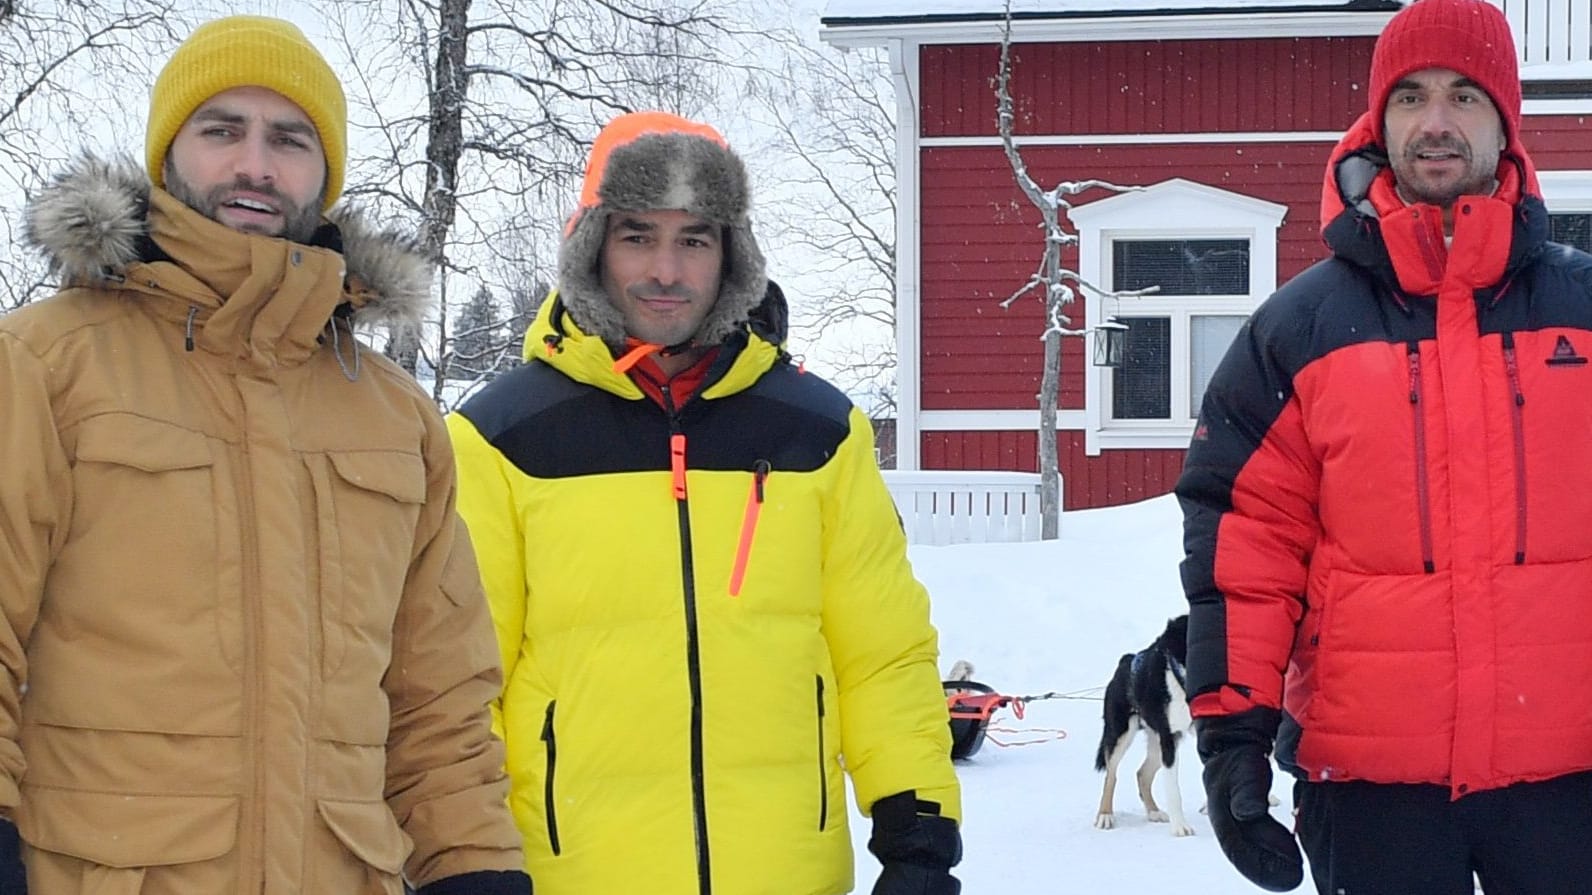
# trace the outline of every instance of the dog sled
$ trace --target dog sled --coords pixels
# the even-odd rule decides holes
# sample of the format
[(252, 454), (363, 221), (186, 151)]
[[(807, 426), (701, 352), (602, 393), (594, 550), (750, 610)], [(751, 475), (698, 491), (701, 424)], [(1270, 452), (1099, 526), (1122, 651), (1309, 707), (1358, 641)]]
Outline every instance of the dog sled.
[(990, 737), (991, 721), (997, 711), (1009, 708), (1017, 720), (1023, 720), (1028, 702), (1062, 698), (1063, 694), (1052, 692), (1030, 696), (1017, 696), (999, 693), (993, 687), (976, 681), (961, 679), (942, 681), (950, 716), (951, 756), (953, 760), (967, 760), (979, 752), (985, 740), (990, 739), (1000, 746), (1027, 745), (1065, 737), (1065, 732), (1058, 729), (1044, 731), (1054, 735), (1032, 740), (1005, 742)]

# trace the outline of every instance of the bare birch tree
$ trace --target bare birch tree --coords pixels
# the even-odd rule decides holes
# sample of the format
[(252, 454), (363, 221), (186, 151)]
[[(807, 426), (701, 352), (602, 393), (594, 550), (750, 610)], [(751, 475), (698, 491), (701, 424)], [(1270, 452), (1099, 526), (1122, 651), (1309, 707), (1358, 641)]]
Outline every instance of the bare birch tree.
[(800, 268), (793, 279), (808, 288), (788, 289), (798, 330), (809, 343), (823, 341), (836, 378), (854, 394), (865, 393), (874, 400), (867, 409), (875, 416), (895, 415), (895, 324), (896, 248), (895, 129), (888, 64), (879, 51), (845, 51), (807, 44), (793, 30), (772, 34), (772, 42), (782, 58), (778, 66), (753, 81), (752, 98), (774, 137), (761, 155), (771, 195), (779, 195), (777, 212), (760, 214), (760, 226)]
[(1056, 420), (1060, 383), (1061, 337), (1083, 335), (1085, 330), (1075, 325), (1067, 310), (1084, 289), (1099, 295), (1139, 295), (1145, 292), (1106, 292), (1063, 264), (1062, 249), (1077, 244), (1078, 237), (1064, 214), (1074, 206), (1070, 198), (1097, 188), (1121, 193), (1138, 189), (1096, 180), (1059, 183), (1046, 190), (1029, 173), (1013, 135), (1015, 120), (1011, 90), (1011, 9), (1007, 0), (996, 83), (997, 125), (1002, 144), (1019, 188), (1041, 215), (1045, 247), (1035, 274), (1000, 304), (1007, 308), (1025, 295), (1036, 292), (1044, 305), (1045, 328), (1041, 336), (1044, 354), (1039, 401), (1038, 465), (1041, 476), (1040, 502), (1043, 540), (1059, 537), (1060, 481)]
[(175, 40), (176, 18), (169, 0), (127, 0), (109, 5), (85, 0), (0, 0), (0, 310), (9, 310), (47, 294), (52, 288), (43, 263), (22, 248), (17, 230), (25, 197), (65, 164), (68, 158), (99, 141), (108, 143), (116, 133), (134, 123), (128, 119), (143, 109), (128, 110), (123, 98), (98, 86), (125, 83), (149, 74), (153, 55), (148, 46)]

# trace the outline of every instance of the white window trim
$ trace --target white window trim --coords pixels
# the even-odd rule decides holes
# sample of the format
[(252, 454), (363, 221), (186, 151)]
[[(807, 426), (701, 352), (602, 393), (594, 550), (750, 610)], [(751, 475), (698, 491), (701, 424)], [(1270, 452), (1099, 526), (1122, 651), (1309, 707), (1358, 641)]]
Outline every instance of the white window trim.
[[(1287, 206), (1175, 177), (1149, 187), (1079, 206), (1068, 213), (1079, 238), (1079, 273), (1085, 281), (1107, 289), (1112, 288), (1109, 275), (1112, 243), (1119, 240), (1166, 239), (1247, 239), (1250, 244), (1250, 293), (1236, 302), (1232, 297), (1213, 297), (1207, 307), (1199, 303), (1204, 297), (1105, 299), (1085, 291), (1087, 321), (1094, 325), (1112, 313), (1122, 316), (1165, 313), (1174, 306), (1172, 338), (1187, 341), (1186, 313), (1249, 313), (1277, 288), (1277, 232), (1288, 210)], [(1186, 448), (1192, 435), (1194, 421), (1113, 421), (1107, 411), (1111, 404), (1110, 378), (1092, 364), (1085, 364), (1085, 447), (1087, 456), (1098, 456), (1102, 450)], [(1175, 395), (1190, 388), (1187, 362), (1172, 364), (1170, 387)], [(1188, 222), (1172, 228), (1167, 222)]]
[(1544, 201), (1550, 214), (1565, 213), (1592, 213), (1592, 170), (1556, 170), (1537, 172)]

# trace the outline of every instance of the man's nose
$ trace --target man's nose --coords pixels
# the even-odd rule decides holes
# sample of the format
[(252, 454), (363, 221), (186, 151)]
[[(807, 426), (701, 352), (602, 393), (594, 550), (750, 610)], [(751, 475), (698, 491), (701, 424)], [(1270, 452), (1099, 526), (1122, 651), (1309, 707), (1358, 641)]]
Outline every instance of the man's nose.
[(250, 181), (261, 183), (274, 182), (275, 164), (265, 138), (251, 135), (239, 142), (239, 147), (234, 159), (235, 173), (246, 176)]
[(661, 245), (652, 254), (649, 273), (652, 279), (663, 285), (671, 285), (678, 281), (680, 275), (681, 267), (678, 251), (673, 245)]
[(1452, 134), (1454, 124), (1452, 110), (1446, 102), (1429, 102), (1421, 111), (1418, 121), (1419, 130), (1423, 135), (1434, 136), (1444, 136)]

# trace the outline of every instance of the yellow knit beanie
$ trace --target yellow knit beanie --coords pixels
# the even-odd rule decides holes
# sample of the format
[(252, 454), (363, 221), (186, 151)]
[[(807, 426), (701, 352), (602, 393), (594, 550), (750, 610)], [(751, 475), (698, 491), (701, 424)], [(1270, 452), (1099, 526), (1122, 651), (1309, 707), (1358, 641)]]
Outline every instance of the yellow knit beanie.
[(146, 140), (146, 166), (155, 186), (164, 187), (163, 168), (169, 148), (178, 131), (196, 109), (216, 94), (238, 87), (256, 86), (274, 90), (302, 108), (317, 130), (328, 165), (324, 209), (331, 208), (342, 192), (346, 157), (346, 103), (341, 84), (322, 56), (295, 25), (275, 18), (238, 15), (205, 23), (178, 47), (158, 77), (152, 90)]

